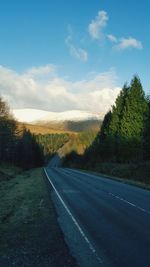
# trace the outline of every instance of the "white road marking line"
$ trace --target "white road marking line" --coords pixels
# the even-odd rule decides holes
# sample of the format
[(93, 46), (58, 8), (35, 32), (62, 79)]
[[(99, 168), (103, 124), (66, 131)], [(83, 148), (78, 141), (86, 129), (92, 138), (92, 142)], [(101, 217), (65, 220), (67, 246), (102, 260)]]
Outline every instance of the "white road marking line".
[[(120, 197), (110, 192), (108, 192), (108, 194), (116, 198), (117, 199), (118, 199), (136, 208), (142, 211), (143, 212), (144, 212), (150, 215), (150, 211), (147, 210), (139, 206), (134, 204), (134, 203), (127, 201), (127, 200)], [(94, 175), (90, 175), (86, 173), (75, 170), (72, 170), (77, 173), (84, 174), (89, 177), (93, 176), (91, 177), (98, 178), (98, 179), (100, 178)], [(70, 170), (67, 169), (68, 173)]]
[(147, 210), (139, 206), (134, 204), (135, 203), (130, 202), (125, 199), (118, 196), (110, 192), (109, 191), (109, 195), (110, 195), (116, 198), (117, 199), (118, 199), (136, 208), (148, 214), (150, 214), (150, 211)]
[[(97, 179), (104, 178), (103, 176), (97, 176), (93, 174), (89, 174), (83, 171), (79, 171), (74, 169), (70, 169), (66, 168), (65, 171), (68, 171), (66, 172), (71, 173), (71, 171), (75, 173), (77, 173), (90, 177), (90, 178), (93, 177)], [(107, 178), (106, 177), (106, 179), (107, 179)]]
[(53, 183), (48, 175), (48, 174), (45, 168), (44, 167), (44, 171), (45, 173), (47, 178), (51, 184), (56, 193), (62, 204), (70, 216), (72, 220), (78, 229), (80, 233), (88, 245), (90, 250), (95, 254), (96, 258), (98, 261), (98, 262), (102, 264), (103, 262), (99, 256), (97, 254), (95, 249), (89, 240), (86, 236), (85, 234), (76, 220), (72, 214), (69, 209), (66, 205), (62, 198), (55, 187)]

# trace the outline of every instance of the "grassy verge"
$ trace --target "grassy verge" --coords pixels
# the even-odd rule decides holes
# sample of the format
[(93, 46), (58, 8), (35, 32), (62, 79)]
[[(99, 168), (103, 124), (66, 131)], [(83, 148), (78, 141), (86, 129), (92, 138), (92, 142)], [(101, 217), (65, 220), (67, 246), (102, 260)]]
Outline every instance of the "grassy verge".
[(139, 164), (122, 164), (110, 163), (106, 162), (108, 163), (102, 163), (96, 166), (95, 168), (83, 171), (88, 172), (95, 174), (99, 176), (103, 176), (110, 179), (114, 179), (123, 182), (142, 187), (143, 188), (150, 189), (150, 162), (147, 162)]
[(5, 163), (1, 163), (0, 166), (0, 182), (2, 181), (4, 181), (2, 182), (7, 181), (11, 179), (15, 177), (13, 176), (15, 176), (20, 173), (21, 173), (21, 170), (18, 168)]
[(15, 176), (9, 173), (7, 177), (10, 175), (12, 179), (1, 179), (0, 186), (0, 266), (6, 267), (13, 266), (17, 267), (28, 266), (44, 267), (47, 266), (58, 267), (62, 266), (67, 267), (75, 266), (75, 262), (69, 254), (68, 249), (64, 241), (62, 233), (57, 222), (57, 217), (42, 176), (42, 169), (36, 169), (31, 171), (20, 173)]

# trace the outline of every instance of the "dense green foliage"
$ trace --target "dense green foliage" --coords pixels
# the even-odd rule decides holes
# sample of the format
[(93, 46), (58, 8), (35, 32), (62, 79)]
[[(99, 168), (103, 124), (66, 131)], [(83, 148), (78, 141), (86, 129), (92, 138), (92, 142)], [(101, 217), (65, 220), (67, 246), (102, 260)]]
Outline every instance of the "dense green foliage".
[(125, 85), (117, 98), (115, 104), (112, 108), (112, 111), (110, 111), (106, 114), (99, 134), (96, 141), (93, 145), (93, 149), (99, 151), (100, 161), (123, 162), (137, 162), (143, 159), (143, 135), (145, 127), (148, 114), (148, 103), (141, 85), (140, 80), (135, 76), (131, 82), (130, 88)]
[(144, 145), (143, 143), (144, 148), (143, 151), (144, 149), (144, 153), (143, 157), (144, 155), (144, 160), (150, 160), (150, 98), (148, 98), (148, 105), (149, 109), (147, 118), (144, 131)]
[(68, 148), (68, 152), (66, 151), (67, 155), (68, 153), (69, 152), (75, 152), (81, 155), (84, 154), (85, 150), (92, 144), (96, 136), (96, 132), (94, 131), (86, 131), (84, 132), (79, 133), (76, 135), (72, 135), (72, 138), (71, 136)]
[(80, 163), (80, 159), (82, 159), (84, 154), (87, 148), (91, 147), (91, 146), (95, 139), (97, 134), (97, 132), (93, 131), (88, 131), (86, 132), (82, 132), (78, 134), (70, 136), (70, 139), (67, 145), (63, 149), (63, 154), (65, 155), (63, 163), (65, 165), (70, 165), (74, 166), (74, 162), (79, 161)]
[(28, 169), (33, 167), (37, 167), (42, 165), (44, 161), (43, 153), (42, 149), (37, 142), (34, 136), (29, 131), (24, 128), (22, 130), (18, 130), (17, 123), (13, 118), (6, 103), (0, 97), (0, 162), (6, 162), (17, 165), (18, 166), (23, 168), (24, 169)]
[(69, 139), (69, 134), (47, 134), (43, 135), (41, 134), (35, 135), (33, 134), (23, 126), (22, 128), (18, 127), (17, 123), (12, 116), (6, 103), (0, 97), (0, 162), (6, 162), (10, 163), (25, 169), (42, 166), (46, 162), (49, 160), (51, 156), (55, 154)]
[[(144, 132), (148, 115), (148, 103), (146, 98), (141, 84), (139, 78), (134, 77), (131, 83), (130, 87), (124, 86), (118, 97), (117, 97), (115, 105), (112, 108), (112, 113), (110, 121), (106, 128), (103, 122), (103, 127), (106, 133), (105, 138), (105, 142), (103, 142), (103, 133), (100, 133), (99, 138), (99, 148), (103, 150), (104, 144), (106, 149), (105, 153), (106, 155), (105, 160), (110, 160), (114, 162), (137, 162), (143, 160), (143, 152)], [(110, 146), (111, 148), (111, 154), (110, 151)], [(102, 161), (104, 159), (101, 157)]]
[(16, 130), (16, 123), (13, 119), (9, 111), (9, 108), (5, 102), (0, 98), (0, 161), (10, 161), (14, 159), (13, 151), (14, 147), (14, 144), (16, 140), (15, 132)]
[(40, 146), (36, 140), (35, 136), (28, 130), (27, 130), (24, 128), (20, 136), (18, 137), (16, 149), (16, 155), (15, 160), (17, 165), (25, 169), (28, 168), (39, 167), (43, 165), (44, 163), (44, 156), (42, 147)]
[(65, 133), (59, 134), (55, 133), (57, 134), (44, 134), (46, 135), (39, 134), (35, 136), (37, 143), (42, 147), (46, 163), (50, 158), (50, 157), (56, 153), (65, 143), (69, 141), (69, 134)]
[(100, 166), (104, 165), (106, 162), (112, 164), (126, 164), (126, 166), (129, 164), (135, 164), (136, 166), (140, 164), (144, 164), (145, 160), (150, 160), (150, 101), (145, 95), (139, 78), (136, 75), (132, 80), (130, 86), (125, 85), (117, 98), (112, 110), (108, 112), (105, 116), (100, 130), (92, 144), (86, 150), (83, 156), (74, 153), (67, 155), (67, 159), (64, 161), (66, 165), (68, 164), (73, 167), (76, 167), (88, 169), (101, 169)]

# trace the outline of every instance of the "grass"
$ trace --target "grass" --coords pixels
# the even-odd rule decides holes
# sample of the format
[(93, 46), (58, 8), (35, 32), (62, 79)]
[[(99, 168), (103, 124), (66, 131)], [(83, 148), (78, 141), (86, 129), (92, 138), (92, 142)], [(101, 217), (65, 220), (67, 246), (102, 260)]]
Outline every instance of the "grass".
[(101, 163), (97, 164), (97, 166), (90, 170), (85, 170), (86, 172), (90, 172), (99, 176), (103, 176), (107, 178), (113, 179), (131, 184), (139, 186), (143, 188), (150, 189), (150, 162), (148, 162), (137, 164), (121, 164), (105, 162), (106, 163)]
[(1, 180), (0, 185), (0, 266), (6, 267), (13, 266), (40, 266), (44, 267), (47, 266), (58, 267), (63, 266), (67, 267), (75, 266), (74, 261), (68, 252), (68, 249), (64, 241), (62, 233), (57, 222), (57, 218), (53, 204), (50, 198), (43, 178), (42, 169), (36, 169), (31, 171), (23, 172), (14, 176), (14, 169), (10, 175), (10, 179)]
[(1, 163), (0, 166), (0, 182), (6, 180), (10, 180), (12, 178), (16, 175), (20, 173), (22, 171), (17, 167), (13, 166), (9, 164), (3, 163)]

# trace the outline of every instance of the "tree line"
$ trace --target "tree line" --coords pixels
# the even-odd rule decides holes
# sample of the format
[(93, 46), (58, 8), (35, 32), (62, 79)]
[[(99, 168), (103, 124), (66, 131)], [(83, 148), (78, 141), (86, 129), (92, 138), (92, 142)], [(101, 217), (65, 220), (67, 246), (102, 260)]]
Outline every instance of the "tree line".
[(32, 134), (26, 127), (22, 125), (21, 127), (18, 123), (13, 117), (6, 102), (0, 97), (0, 162), (7, 162), (15, 165), (20, 167), (24, 169), (28, 169), (42, 166), (50, 160), (50, 159), (58, 150), (60, 148), (68, 141), (70, 137), (68, 133), (56, 134)]
[(96, 136), (97, 131), (90, 130), (82, 132), (75, 134), (70, 135), (70, 138), (68, 143), (63, 149), (63, 155), (65, 155), (65, 157), (63, 160), (63, 164), (66, 165), (70, 162), (71, 162), (75, 160), (76, 162), (76, 159), (80, 159), (80, 156), (82, 156), (87, 148), (92, 144)]
[(42, 147), (45, 160), (45, 162), (48, 162), (53, 155), (67, 142), (69, 141), (70, 137), (68, 133), (55, 133), (53, 134), (43, 134), (45, 135), (39, 134), (37, 134), (36, 133), (35, 138), (38, 144)]
[(36, 140), (35, 136), (31, 134), (31, 132), (24, 127), (21, 129), (19, 128), (17, 123), (11, 114), (8, 106), (6, 102), (0, 97), (0, 162), (7, 162), (18, 166), (24, 169), (28, 169), (30, 168), (42, 166), (44, 162), (43, 150)]
[(67, 161), (65, 159), (65, 164), (66, 164), (68, 160), (68, 164), (73, 164), (74, 167), (88, 168), (89, 169), (106, 162), (124, 164), (136, 164), (150, 160), (150, 99), (145, 94), (141, 83), (139, 77), (134, 76), (130, 84), (130, 85), (125, 84), (122, 89), (115, 102), (111, 109), (107, 113), (104, 118), (101, 128), (92, 144), (87, 148), (83, 156), (79, 155), (67, 155)]
[(150, 155), (148, 150), (150, 145), (149, 140), (149, 126), (150, 122), (149, 118), (150, 114), (150, 100), (146, 97), (139, 78), (135, 76), (131, 82), (130, 86), (124, 85), (124, 86), (116, 100), (115, 104), (109, 112), (105, 115), (101, 130), (97, 136), (95, 141), (86, 153), (88, 154), (92, 149), (94, 153), (96, 153), (100, 161), (109, 161), (121, 163), (136, 162), (140, 162), (149, 159)]

